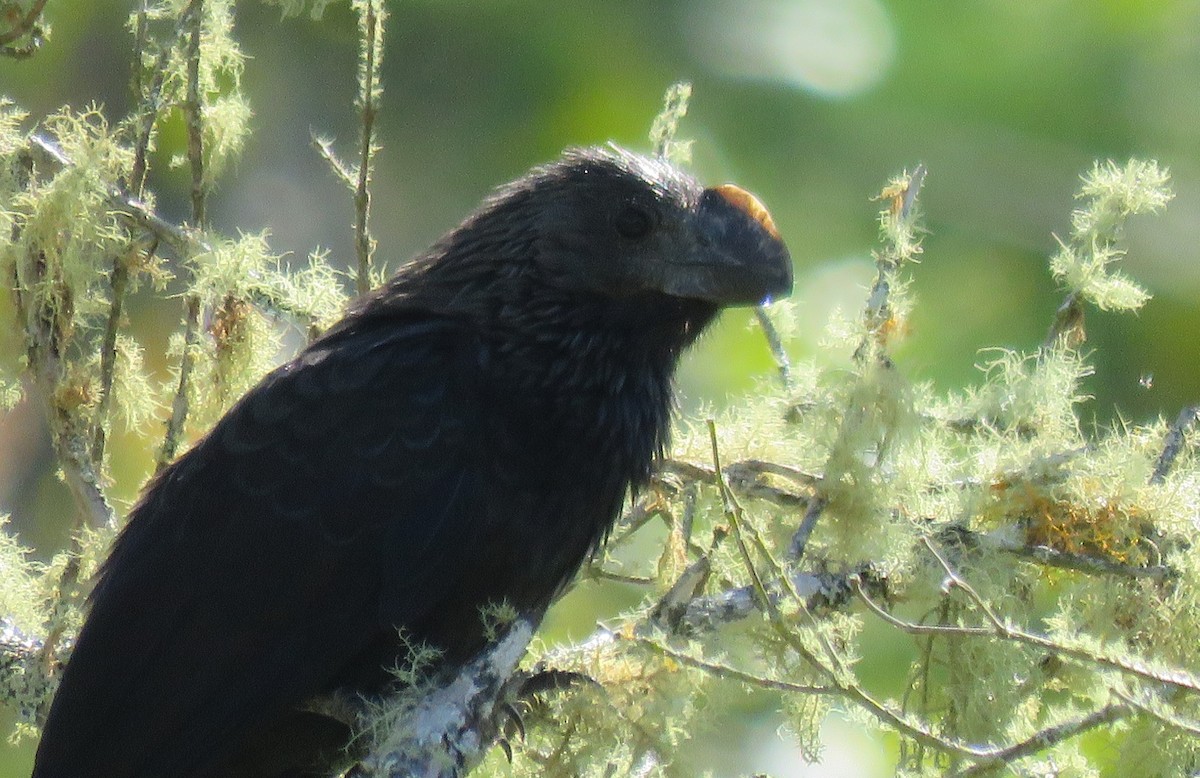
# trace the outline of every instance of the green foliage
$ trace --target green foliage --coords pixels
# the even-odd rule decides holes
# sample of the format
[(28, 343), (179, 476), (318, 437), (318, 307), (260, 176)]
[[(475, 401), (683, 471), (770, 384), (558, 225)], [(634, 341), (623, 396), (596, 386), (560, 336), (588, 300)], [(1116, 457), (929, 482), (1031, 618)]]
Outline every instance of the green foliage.
[(1147, 292), (1122, 273), (1109, 271), (1109, 266), (1122, 258), (1125, 252), (1116, 246), (1126, 217), (1134, 214), (1158, 212), (1174, 197), (1167, 186), (1168, 173), (1155, 162), (1134, 160), (1122, 167), (1110, 162), (1096, 165), (1084, 179), (1078, 197), (1086, 201), (1085, 206), (1073, 213), (1071, 238), (1051, 260), (1051, 268), (1056, 278), (1069, 290), (1079, 294), (1103, 310), (1137, 310), (1150, 298)]
[(686, 114), (692, 91), (691, 83), (679, 82), (669, 88), (664, 98), (664, 108), (654, 119), (649, 135), (654, 155), (668, 159), (677, 164), (683, 164), (690, 160), (692, 141), (677, 141), (675, 137), (679, 124)]
[[(116, 429), (148, 434), (170, 416), (167, 437), (173, 451), (187, 430), (197, 434), (277, 360), (282, 336), (287, 326), (297, 326), (310, 338), (337, 318), (346, 296), (324, 255), (314, 251), (307, 268), (292, 273), (268, 248), (263, 235), (246, 235), (237, 240), (214, 239), (164, 222), (152, 213), (153, 193), (140, 190), (159, 130), (181, 117), (187, 126), (195, 221), (202, 222), (203, 198), (240, 152), (248, 129), (249, 108), (239, 88), (244, 58), (232, 37), (232, 2), (152, 3), (130, 20), (136, 54), (135, 92), (143, 101), (127, 117), (112, 123), (98, 106), (79, 111), (66, 107), (29, 127), (29, 117), (6, 98), (0, 98), (0, 275), (14, 304), (11, 332), (16, 346), (0, 362), (0, 404), (11, 408), (26, 392), (42, 400), (62, 475), (78, 505), (72, 549), (41, 566), (28, 561), (28, 552), (8, 531), (0, 532), (0, 614), (8, 631), (2, 637), (0, 685), (28, 726), (43, 714), (63, 642), (78, 630), (86, 587), (122, 519), (104, 495), (111, 478), (105, 442)], [(204, 311), (170, 339), (171, 376), (165, 384), (156, 376), (143, 344), (132, 334), (126, 302), (131, 294), (147, 284), (157, 294), (198, 301)], [(181, 280), (169, 269), (168, 253), (186, 273)]]
[[(235, 240), (220, 240), (208, 251), (190, 258), (193, 281), (191, 293), (197, 296), (203, 309), (212, 312), (208, 327), (209, 347), (198, 349), (194, 356), (195, 378), (189, 385), (197, 413), (193, 420), (201, 432), (278, 362), (282, 332), (274, 320), (281, 314), (302, 324), (308, 332), (318, 331), (338, 318), (347, 298), (338, 283), (338, 277), (321, 253), (312, 254), (307, 268), (295, 272), (285, 266), (279, 256), (270, 253), (266, 234), (246, 234)], [(184, 339), (174, 339), (171, 352), (181, 358)]]

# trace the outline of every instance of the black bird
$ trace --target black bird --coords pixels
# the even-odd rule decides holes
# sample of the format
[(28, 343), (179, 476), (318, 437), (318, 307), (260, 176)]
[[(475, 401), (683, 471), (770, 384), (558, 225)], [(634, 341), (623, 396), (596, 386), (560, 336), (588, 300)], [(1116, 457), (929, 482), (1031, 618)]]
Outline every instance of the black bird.
[(342, 321), (251, 390), (205, 436), (150, 483), (100, 572), (86, 619), (51, 706), (33, 778), (317, 775), (330, 768), (328, 738), (306, 735), (305, 702), (328, 694), (377, 695), (395, 686), (391, 669), (406, 655), (399, 633), (441, 649), (443, 663), (461, 663), (485, 646), (479, 607), (504, 600), (522, 612), (540, 613), (607, 533), (629, 489), (645, 483), (668, 434), (673, 374), (680, 356), (724, 306), (752, 304), (791, 292), (790, 256), (763, 206), (732, 184), (708, 189), (667, 163), (609, 147), (575, 150), (496, 191), (464, 222), (353, 307)]

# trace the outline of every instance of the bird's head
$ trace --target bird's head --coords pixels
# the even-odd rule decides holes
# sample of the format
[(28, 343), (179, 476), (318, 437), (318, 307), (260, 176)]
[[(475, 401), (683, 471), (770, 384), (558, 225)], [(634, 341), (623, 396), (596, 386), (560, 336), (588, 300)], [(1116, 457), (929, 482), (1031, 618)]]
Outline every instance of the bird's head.
[(542, 278), (554, 287), (591, 292), (610, 297), (630, 297), (649, 293), (706, 302), (716, 307), (756, 304), (791, 293), (792, 269), (789, 253), (764, 206), (751, 193), (731, 184), (708, 188), (663, 160), (644, 157), (610, 146), (570, 150), (557, 162), (538, 169), (497, 195), (523, 200), (534, 223), (535, 246), (532, 255)]
[(386, 286), (359, 302), (354, 319), (410, 308), (471, 319), (492, 333), (529, 329), (538, 337), (559, 323), (569, 329), (579, 323), (636, 331), (652, 328), (663, 335), (662, 345), (672, 351), (692, 341), (721, 307), (756, 304), (788, 295), (793, 285), (790, 255), (765, 208), (753, 195), (731, 184), (708, 188), (667, 162), (609, 146), (568, 150), (561, 158), (495, 190), (464, 222), (400, 271)]

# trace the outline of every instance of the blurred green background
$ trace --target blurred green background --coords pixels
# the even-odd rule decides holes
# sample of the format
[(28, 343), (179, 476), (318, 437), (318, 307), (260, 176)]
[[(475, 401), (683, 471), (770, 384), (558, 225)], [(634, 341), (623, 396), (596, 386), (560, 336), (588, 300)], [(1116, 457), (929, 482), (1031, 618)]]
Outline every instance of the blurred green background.
[[(693, 103), (680, 135), (695, 139), (693, 170), (706, 182), (734, 180), (763, 197), (791, 248), (798, 274), (794, 299), (804, 335), (788, 343), (795, 360), (812, 356), (831, 312), (856, 313), (869, 283), (878, 204), (868, 201), (889, 176), (923, 161), (930, 171), (922, 197), (928, 225), (924, 262), (914, 270), (917, 306), (896, 362), (908, 376), (946, 389), (977, 381), (981, 347), (1032, 349), (1041, 341), (1060, 297), (1045, 267), (1057, 233), (1065, 236), (1079, 176), (1098, 158), (1152, 157), (1171, 167), (1177, 197), (1165, 215), (1133, 223), (1125, 268), (1155, 295), (1139, 317), (1089, 313), (1088, 327), (1096, 368), (1084, 421), (1103, 425), (1170, 414), (1200, 398), (1200, 370), (1196, 365), (1200, 274), (1200, 3), (1195, 0), (825, 0), (534, 2), (408, 1), (391, 6), (373, 214), (380, 259), (394, 267), (458, 222), (489, 189), (571, 145), (616, 142), (641, 150), (665, 88), (679, 78), (694, 83)], [(309, 145), (309, 129), (335, 136), (348, 156), (354, 141), (355, 22), (345, 3), (331, 5), (321, 20), (279, 18), (277, 9), (247, 1), (238, 9), (238, 36), (249, 56), (244, 79), (256, 116), (247, 152), (210, 201), (212, 225), (223, 234), (270, 229), (272, 247), (299, 262), (315, 247), (326, 247), (341, 265), (352, 259), (350, 198)], [(114, 121), (129, 110), (128, 0), (50, 0), (45, 14), (54, 31), (45, 49), (26, 62), (0, 61), (0, 90), (38, 118), (64, 104), (100, 103)], [(742, 750), (699, 748), (687, 759), (718, 774), (853, 776), (890, 772), (887, 749), (834, 719), (824, 765), (805, 768), (770, 716), (750, 699), (721, 736), (745, 744)], [(68, 499), (57, 481), (37, 406), (28, 403), (0, 418), (0, 513), (12, 513), (14, 528), (45, 557), (64, 542)], [(685, 412), (726, 404), (771, 370), (769, 357), (744, 312), (734, 312), (693, 352), (681, 376)], [(183, 140), (167, 132), (151, 182), (165, 217), (181, 221), (186, 213), (186, 178), (163, 165)], [(142, 296), (132, 312), (135, 331), (154, 353), (180, 319), (180, 305)], [(149, 464), (149, 437), (127, 436), (114, 454), (117, 499), (132, 500)], [(27, 773), (29, 744), (0, 754), (0, 776)], [(590, 620), (559, 617), (559, 631), (585, 630)], [(871, 660), (886, 673), (889, 653), (883, 646)]]

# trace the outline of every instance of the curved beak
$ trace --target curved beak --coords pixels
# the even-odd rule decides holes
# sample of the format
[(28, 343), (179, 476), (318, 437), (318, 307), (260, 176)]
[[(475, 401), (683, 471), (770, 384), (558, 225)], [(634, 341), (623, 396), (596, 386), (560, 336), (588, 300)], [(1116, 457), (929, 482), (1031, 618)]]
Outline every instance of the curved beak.
[(790, 294), (793, 282), (793, 272), (790, 255), (767, 210), (754, 195), (732, 184), (704, 189), (693, 216), (694, 244), (692, 250), (673, 266), (664, 291), (676, 296), (706, 300), (724, 306), (761, 304)]

